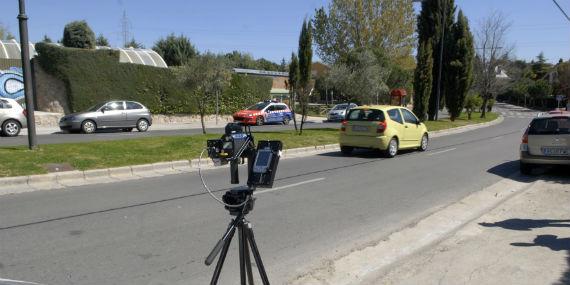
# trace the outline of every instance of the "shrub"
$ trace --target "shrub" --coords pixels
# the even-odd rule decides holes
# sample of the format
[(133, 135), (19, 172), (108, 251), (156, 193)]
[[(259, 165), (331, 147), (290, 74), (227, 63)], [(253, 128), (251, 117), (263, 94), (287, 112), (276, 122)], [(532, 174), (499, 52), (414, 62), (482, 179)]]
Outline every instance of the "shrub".
[(69, 47), (87, 49), (91, 49), (95, 48), (95, 42), (96, 42), (94, 33), (85, 21), (74, 21), (66, 25), (64, 29), (63, 38), (62, 42), (65, 47)]
[(464, 106), (468, 115), (468, 120), (471, 120), (471, 116), (474, 111), (480, 108), (483, 102), (482, 98), (476, 93), (470, 93), (465, 99)]

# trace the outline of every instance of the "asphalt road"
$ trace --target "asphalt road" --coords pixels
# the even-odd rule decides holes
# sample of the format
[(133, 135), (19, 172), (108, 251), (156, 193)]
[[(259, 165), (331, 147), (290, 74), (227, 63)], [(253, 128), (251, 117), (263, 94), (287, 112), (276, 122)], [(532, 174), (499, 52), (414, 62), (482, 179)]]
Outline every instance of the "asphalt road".
[[(283, 160), (280, 164), (274, 191), (266, 192), (258, 189), (256, 205), (249, 218), (253, 223), (257, 241), (272, 284), (282, 284), (312, 266), (357, 247), (379, 240), (391, 232), (469, 194), (492, 184), (518, 171), (518, 143), (528, 119), (508, 118), (498, 125), (465, 133), (432, 139), (428, 152), (406, 152), (393, 159), (382, 158), (376, 152), (360, 151), (350, 157), (344, 157), (336, 152), (309, 157)], [(205, 194), (197, 174), (182, 174), (109, 184), (84, 186), (71, 189), (28, 193), (0, 197), (0, 278), (32, 281), (44, 284), (126, 284), (148, 285), (169, 284), (207, 284), (214, 268), (204, 266), (204, 259), (225, 230), (230, 218), (225, 209)], [(239, 279), (237, 253), (234, 241), (219, 284), (237, 284)], [(207, 183), (221, 195), (229, 185), (229, 174), (225, 168), (206, 172)]]
[[(39, 145), (46, 144), (75, 143), (97, 141), (123, 140), (130, 139), (150, 137), (169, 136), (194, 135), (203, 133), (200, 128), (167, 130), (155, 130), (151, 127), (147, 132), (142, 133), (135, 130), (132, 132), (125, 132), (113, 130), (107, 131), (100, 131), (94, 134), (66, 133), (60, 132), (37, 136), (37, 141)], [(5, 146), (9, 146), (28, 145), (28, 137), (25, 135), (20, 135), (16, 137), (0, 137), (0, 147)], [(251, 131), (269, 131), (294, 130), (293, 122), (288, 125), (279, 125), (281, 124), (258, 126), (253, 126)], [(308, 129), (315, 128), (339, 128), (339, 123), (331, 122), (315, 123), (317, 122), (307, 122), (304, 127)], [(225, 128), (208, 128), (207, 133), (217, 133), (222, 134)]]

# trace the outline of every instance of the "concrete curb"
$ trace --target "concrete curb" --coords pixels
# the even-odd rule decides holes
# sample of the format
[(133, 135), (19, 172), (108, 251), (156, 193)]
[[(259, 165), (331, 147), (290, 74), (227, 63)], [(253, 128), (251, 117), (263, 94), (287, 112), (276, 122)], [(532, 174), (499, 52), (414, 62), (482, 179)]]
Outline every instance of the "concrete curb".
[(443, 240), (463, 227), (470, 222), (478, 218), (513, 197), (530, 189), (537, 182), (524, 181), (520, 182), (521, 175), (517, 174), (504, 179), (480, 191), (471, 194), (459, 201), (435, 211), (428, 216), (388, 235), (381, 240), (369, 242), (363, 247), (327, 260), (323, 261), (321, 266), (316, 267), (309, 271), (296, 277), (286, 284), (294, 285), (299, 284), (341, 285), (346, 284), (376, 284), (378, 276), (402, 260)]
[[(41, 190), (59, 189), (68, 187), (104, 183), (110, 183), (119, 181), (161, 176), (181, 173), (194, 172), (198, 170), (198, 159), (185, 160), (119, 167), (113, 168), (88, 170), (82, 171), (68, 171), (37, 175), (13, 177), (0, 178), (0, 195), (13, 194)], [(314, 146), (282, 150), (282, 159), (308, 156), (341, 149), (338, 144), (331, 144), (327, 145)], [(448, 130), (438, 131), (430, 133), (431, 138), (464, 132), (476, 129), (498, 124), (504, 120), (502, 116), (491, 122), (484, 123), (460, 127)], [(203, 159), (201, 167), (204, 170), (216, 168), (210, 159)]]

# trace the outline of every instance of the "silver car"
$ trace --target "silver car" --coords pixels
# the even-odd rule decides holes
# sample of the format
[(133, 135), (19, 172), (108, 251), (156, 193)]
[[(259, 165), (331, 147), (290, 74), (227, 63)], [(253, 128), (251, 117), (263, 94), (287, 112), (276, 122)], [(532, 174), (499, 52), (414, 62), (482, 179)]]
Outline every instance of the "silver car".
[(541, 165), (570, 165), (570, 113), (564, 112), (559, 113), (543, 114), (540, 117), (534, 118), (524, 133), (520, 147), (520, 169), (523, 174), (531, 174), (533, 167)]
[(83, 112), (75, 113), (64, 116), (60, 119), (59, 126), (62, 131), (80, 131), (84, 133), (91, 133), (101, 129), (121, 129), (125, 131), (131, 131), (135, 128), (141, 132), (145, 132), (152, 124), (152, 119), (150, 111), (140, 103), (132, 101), (124, 101), (117, 100), (102, 103), (95, 105)]
[(352, 108), (356, 107), (359, 105), (352, 103), (344, 103), (342, 104), (338, 104), (333, 107), (329, 112), (327, 116), (327, 120), (330, 121), (340, 121), (344, 120), (347, 112), (349, 110)]
[(0, 124), (1, 128), (0, 133), (3, 136), (13, 137), (18, 135), (22, 128), (26, 128), (27, 126), (26, 112), (20, 104), (16, 101), (12, 99), (4, 98), (0, 98)]

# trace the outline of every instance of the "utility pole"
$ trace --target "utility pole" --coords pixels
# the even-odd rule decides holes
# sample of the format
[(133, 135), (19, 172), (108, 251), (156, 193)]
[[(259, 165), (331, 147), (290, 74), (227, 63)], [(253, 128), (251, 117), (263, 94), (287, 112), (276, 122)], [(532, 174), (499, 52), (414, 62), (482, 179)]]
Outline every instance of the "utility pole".
[(34, 106), (34, 97), (32, 85), (31, 65), (30, 61), (28, 33), (27, 23), (28, 17), (25, 12), (25, 0), (19, 0), (19, 13), (18, 17), (19, 22), (20, 42), (22, 66), (24, 78), (24, 90), (26, 106), (29, 150), (33, 150), (37, 148), (35, 123)]

